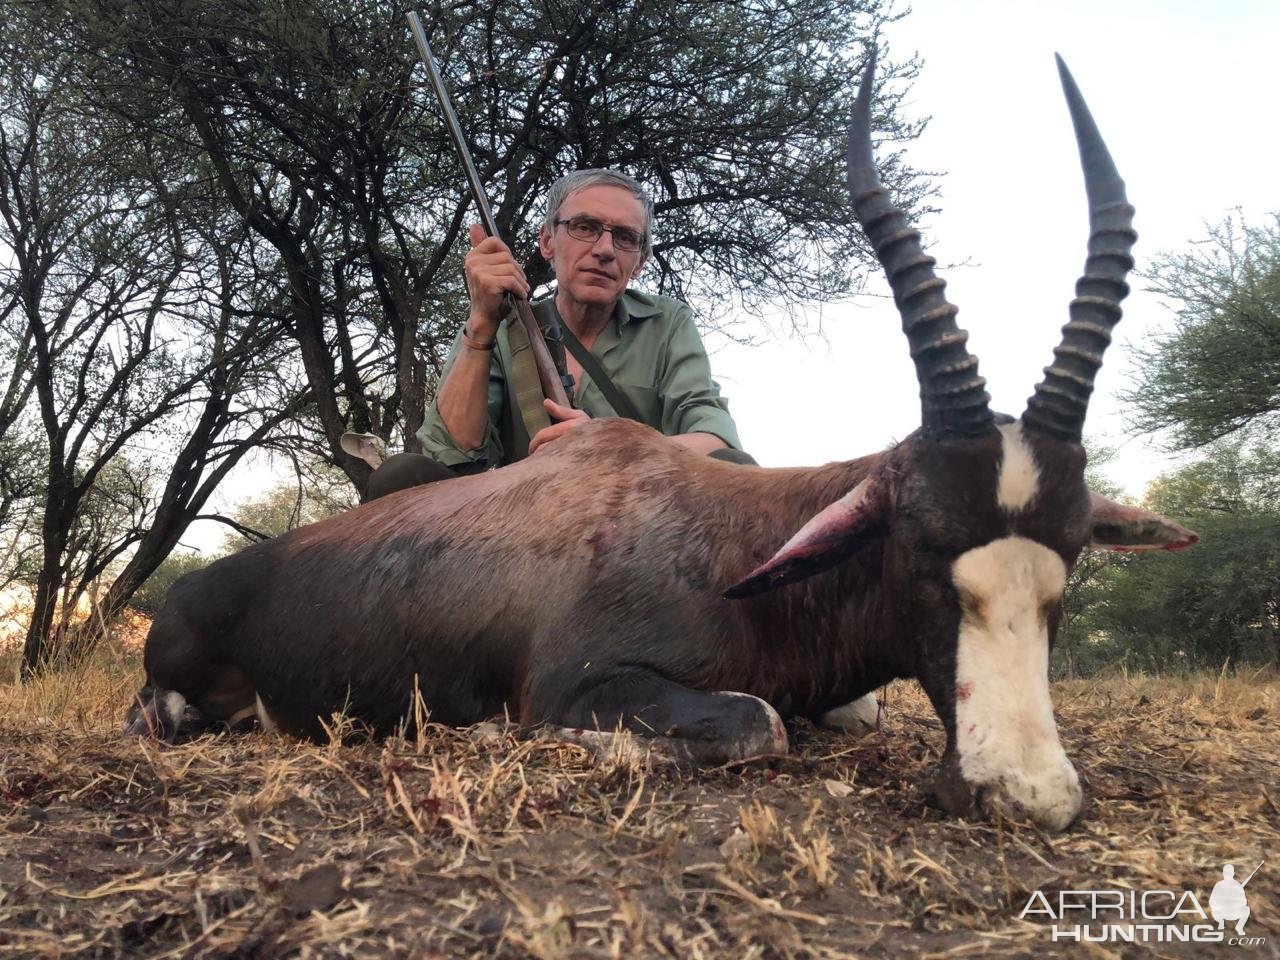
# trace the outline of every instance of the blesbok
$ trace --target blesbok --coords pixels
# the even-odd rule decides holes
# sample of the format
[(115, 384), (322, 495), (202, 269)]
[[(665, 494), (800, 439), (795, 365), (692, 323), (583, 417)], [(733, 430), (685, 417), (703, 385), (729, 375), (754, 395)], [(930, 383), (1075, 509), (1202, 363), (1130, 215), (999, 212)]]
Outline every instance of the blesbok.
[(405, 719), (416, 685), (434, 720), (461, 726), (508, 711), (524, 725), (548, 724), (577, 732), (620, 728), (660, 739), (669, 754), (713, 763), (787, 748), (780, 714), (818, 717), (898, 677), (918, 678), (945, 727), (947, 743), (935, 791), (945, 809), (961, 815), (985, 798), (1011, 803), (1048, 828), (1065, 828), (1082, 803), (1079, 781), (1058, 740), (1046, 669), (1067, 575), (1085, 546), (1166, 550), (1194, 542), (1196, 535), (1161, 518), (1092, 496), (1085, 486), (1081, 433), (1094, 378), (1120, 312), (1134, 235), (1122, 183), (1067, 70), (1058, 62), (1084, 166), (1091, 220), (1088, 260), (1056, 355), (1019, 421), (995, 415), (931, 258), (877, 181), (869, 136), (873, 56), (863, 80), (850, 133), (849, 180), (855, 211), (889, 277), (922, 389), (921, 429), (886, 452), (817, 468), (760, 469), (697, 456), (638, 423), (616, 419), (591, 422), (518, 464), (484, 474), (402, 491), (223, 559), (173, 585), (145, 645), (146, 682), (128, 728), (172, 737), (189, 703), (210, 721), (258, 715), (263, 723), (300, 736), (319, 736), (322, 719), (341, 709), (383, 732)]

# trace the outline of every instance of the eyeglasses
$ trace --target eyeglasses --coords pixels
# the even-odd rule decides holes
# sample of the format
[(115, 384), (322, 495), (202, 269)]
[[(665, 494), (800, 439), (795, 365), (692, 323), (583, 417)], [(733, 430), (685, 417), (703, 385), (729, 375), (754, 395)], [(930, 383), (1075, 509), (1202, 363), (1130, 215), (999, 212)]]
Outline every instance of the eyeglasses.
[(569, 236), (581, 241), (595, 243), (605, 231), (610, 233), (613, 246), (618, 250), (626, 252), (638, 252), (645, 240), (645, 235), (631, 228), (623, 226), (610, 227), (595, 218), (584, 216), (576, 216), (572, 218), (553, 221), (556, 226), (564, 225)]

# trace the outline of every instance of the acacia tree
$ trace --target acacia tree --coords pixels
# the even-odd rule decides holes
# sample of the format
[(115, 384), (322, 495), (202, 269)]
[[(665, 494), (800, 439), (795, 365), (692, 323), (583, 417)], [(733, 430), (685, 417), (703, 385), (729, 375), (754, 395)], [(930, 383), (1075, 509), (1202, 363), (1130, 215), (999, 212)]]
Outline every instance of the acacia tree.
[(1229, 217), (1191, 250), (1160, 256), (1148, 273), (1155, 291), (1169, 298), (1176, 308), (1176, 324), (1140, 352), (1139, 374), (1126, 397), (1140, 429), (1163, 432), (1176, 449), (1205, 448), (1203, 457), (1151, 485), (1147, 505), (1197, 530), (1202, 538), (1195, 548), (1172, 556), (1095, 558), (1077, 569), (1070, 598), (1075, 606), (1064, 627), (1063, 655), (1086, 670), (1120, 659), (1156, 670), (1171, 666), (1219, 666), (1225, 661), (1280, 659), (1280, 555), (1275, 551), (1280, 533), (1280, 491), (1274, 441), (1280, 437), (1280, 217), (1259, 228)]
[(37, 507), (42, 486), (40, 470), (43, 459), (38, 445), (31, 442), (34, 437), (23, 434), (15, 420), (0, 440), (0, 592), (14, 584), (27, 582), (36, 568), (39, 542), (34, 521), (38, 516)]
[[(34, 385), (30, 364), (32, 343), (30, 331), (22, 319), (20, 292), (16, 285), (8, 282), (10, 275), (0, 273), (0, 296), (5, 297), (0, 309), (0, 472), (0, 591), (7, 587), (30, 569), (30, 560), (38, 543), (32, 522), (39, 493), (43, 486), (41, 478), (41, 449), (28, 412), (28, 405)], [(0, 128), (0, 146), (8, 132)]]
[(1076, 618), (1076, 658), (1086, 670), (1107, 662), (1124, 661), (1144, 669), (1221, 667), (1226, 662), (1280, 663), (1280, 456), (1269, 445), (1222, 441), (1210, 447), (1206, 457), (1154, 482), (1145, 505), (1196, 530), (1202, 539), (1195, 547), (1173, 555), (1158, 553), (1101, 571), (1104, 588)]
[[(470, 200), (406, 33), (402, 7), (363, 0), (232, 0), (37, 0), (6, 21), (3, 184), (4, 242), (11, 251), (0, 308), (17, 374), (0, 386), (0, 419), (27, 408), (40, 452), (38, 597), (25, 654), (30, 669), (46, 656), (58, 591), (130, 559), (106, 599), (118, 606), (165, 555), (227, 469), (254, 444), (288, 442), (303, 461), (310, 446), (360, 485), (368, 467), (341, 454), (337, 438), (348, 427), (389, 437), (401, 425), (409, 448), (466, 301), (458, 267)], [(504, 232), (532, 271), (538, 198), (557, 175), (584, 165), (620, 166), (646, 180), (657, 194), (659, 225), (652, 282), (722, 313), (734, 304), (823, 299), (844, 291), (861, 248), (840, 177), (843, 130), (863, 51), (857, 39), (873, 34), (888, 16), (880, 0), (811, 0), (748, 6), (665, 0), (639, 6), (548, 0), (520, 7), (491, 1), (433, 7), (427, 20)], [(157, 469), (118, 516), (117, 536), (75, 537), (93, 505), (126, 505), (95, 490), (143, 463)], [(909, 205), (925, 186), (891, 158), (885, 175)], [(915, 134), (884, 97), (878, 126), (891, 139)], [(92, 540), (92, 557), (73, 563), (69, 551)], [(915, 64), (890, 65), (888, 76), (909, 80)], [(294, 420), (291, 438), (275, 428), (286, 417)]]
[(1263, 226), (1251, 226), (1233, 217), (1210, 230), (1207, 239), (1189, 251), (1160, 257), (1150, 272), (1154, 290), (1177, 303), (1176, 322), (1170, 332), (1157, 336), (1150, 347), (1140, 351), (1140, 374), (1126, 398), (1133, 406), (1140, 429), (1169, 432), (1175, 447), (1196, 448), (1243, 430), (1272, 443), (1280, 439), (1280, 215)]
[[(296, 409), (297, 400), (244, 389), (257, 372), (272, 366), (272, 314), (253, 307), (254, 289), (244, 276), (245, 238), (210, 221), (207, 190), (182, 156), (160, 152), (137, 130), (84, 110), (72, 57), (37, 24), (18, 18), (0, 28), (8, 69), (0, 107), (0, 242), (12, 253), (0, 276), (8, 348), (22, 357), (7, 385), (4, 443), (40, 452), (39, 484), (26, 490), (39, 530), (12, 532), (13, 541), (35, 555), (28, 573), (35, 599), (22, 659), (28, 673), (56, 656), (76, 652), (67, 628), (71, 611), (90, 585), (132, 550), (124, 570), (106, 593), (105, 615), (113, 614), (163, 557), (230, 467)], [(25, 395), (35, 401), (16, 411), (11, 397)], [(236, 400), (241, 393), (261, 397), (257, 402)], [(93, 631), (77, 635), (81, 644), (92, 641)]]
[[(169, 135), (199, 145), (226, 199), (249, 229), (275, 250), (288, 280), (288, 323), (311, 393), (318, 452), (362, 485), (369, 469), (337, 446), (344, 429), (371, 430), (388, 439), (399, 424), (409, 450), (466, 301), (458, 267), (470, 199), (431, 95), (420, 82), (401, 3), (189, 0), (175, 7), (152, 0), (68, 1), (82, 29), (98, 104), (144, 125), (150, 116), (180, 114)], [(538, 200), (553, 179), (574, 167), (615, 166), (636, 174), (656, 191), (659, 226), (652, 280), (662, 291), (693, 297), (721, 316), (735, 305), (823, 300), (845, 292), (862, 248), (843, 187), (842, 141), (865, 39), (890, 16), (882, 0), (797, 0), (791, 3), (729, 4), (676, 0), (627, 5), (571, 0), (543, 0), (517, 5), (489, 1), (432, 6), (426, 20), (503, 231), (536, 279), (547, 279), (546, 267), (533, 257)], [(924, 190), (922, 182), (891, 157), (884, 175), (909, 205)], [(881, 95), (879, 125), (889, 138), (911, 137), (918, 129), (897, 119), (893, 98)], [(916, 69), (909, 63), (887, 66), (891, 90)]]
[[(19, 390), (35, 397), (45, 463), (40, 508), (40, 562), (35, 584), (35, 608), (26, 643), (37, 660), (54, 619), (59, 592), (68, 570), (68, 551), (84, 541), (72, 537), (80, 505), (120, 446), (112, 448), (88, 470), (80, 469), (81, 452), (89, 453), (97, 438), (75, 426), (80, 421), (92, 426), (115, 413), (126, 384), (146, 373), (150, 350), (128, 351), (140, 333), (149, 340), (148, 320), (138, 327), (136, 306), (156, 305), (171, 277), (153, 277), (141, 266), (153, 249), (138, 235), (136, 197), (106, 174), (101, 164), (85, 161), (104, 146), (66, 117), (67, 60), (33, 52), (32, 60), (6, 55), (11, 67), (0, 124), (0, 216), (12, 260), (5, 273), (6, 295), (14, 302), (10, 318), (20, 321), (19, 348), (24, 354)], [(6, 24), (5, 54), (17, 54), (26, 35)], [(126, 351), (122, 366), (116, 350)]]
[(190, 237), (198, 240), (204, 259), (188, 271), (189, 295), (181, 317), (188, 332), (206, 340), (188, 355), (190, 375), (183, 385), (186, 395), (166, 419), (169, 456), (148, 489), (154, 492), (143, 523), (134, 528), (130, 554), (97, 604), (96, 616), (74, 636), (66, 654), (73, 658), (87, 652), (101, 637), (106, 626), (169, 555), (193, 519), (210, 519), (234, 525), (228, 518), (202, 512), (219, 484), (250, 451), (268, 445), (279, 426), (295, 416), (308, 399), (304, 387), (279, 374), (288, 366), (278, 316), (266, 308), (278, 297), (273, 279), (255, 275), (246, 267), (247, 237), (219, 232), (216, 224), (200, 223), (188, 208), (183, 218)]

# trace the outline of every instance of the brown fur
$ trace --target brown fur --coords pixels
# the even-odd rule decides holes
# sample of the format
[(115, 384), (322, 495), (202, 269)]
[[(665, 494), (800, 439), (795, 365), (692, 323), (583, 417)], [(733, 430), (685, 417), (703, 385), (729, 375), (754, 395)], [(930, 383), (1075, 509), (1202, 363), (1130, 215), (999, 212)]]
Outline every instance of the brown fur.
[[(314, 720), (346, 705), (379, 728), (402, 717), (414, 672), (439, 720), (470, 723), (505, 708), (528, 724), (552, 718), (594, 676), (620, 662), (649, 667), (668, 679), (700, 690), (731, 689), (755, 694), (790, 712), (813, 714), (845, 701), (900, 671), (870, 668), (869, 649), (883, 633), (884, 605), (865, 600), (866, 562), (741, 603), (720, 598), (725, 588), (763, 561), (815, 512), (842, 495), (882, 461), (881, 455), (814, 469), (761, 470), (696, 456), (644, 427), (617, 419), (589, 424), (531, 459), (499, 471), (403, 491), (225, 559), (181, 582), (161, 612), (146, 651), (151, 682), (201, 703), (203, 681), (191, 668), (190, 636), (199, 635), (201, 678), (207, 659), (239, 667), (286, 727), (314, 730)], [(215, 597), (223, 600), (218, 616), (202, 608)]]
[[(945, 649), (921, 649), (913, 627), (922, 608), (935, 626), (957, 619), (947, 590), (949, 563), (964, 550), (1009, 531), (1008, 519), (975, 507), (992, 499), (999, 442), (954, 444), (938, 461), (949, 477), (944, 491), (915, 452), (923, 442), (916, 437), (886, 453), (812, 469), (750, 469), (699, 457), (631, 421), (594, 421), (527, 461), (486, 474), (405, 490), (222, 560), (180, 584), (158, 620), (146, 654), (152, 683), (179, 691), (205, 710), (187, 642), (170, 652), (174, 635), (198, 635), (204, 660), (237, 666), (287, 728), (314, 731), (315, 720), (345, 706), (380, 729), (403, 717), (415, 674), (435, 717), (451, 723), (470, 723), (506, 709), (526, 724), (563, 719), (584, 690), (620, 665), (645, 669), (690, 689), (750, 692), (785, 712), (815, 716), (895, 677), (926, 674), (955, 655)], [(743, 602), (722, 599), (722, 591), (762, 563), (807, 520), (875, 470), (886, 476), (886, 537), (874, 538), (838, 568)], [(200, 609), (220, 594), (232, 594), (217, 619)], [(899, 530), (898, 500), (917, 502)], [(930, 684), (945, 701), (946, 683)]]

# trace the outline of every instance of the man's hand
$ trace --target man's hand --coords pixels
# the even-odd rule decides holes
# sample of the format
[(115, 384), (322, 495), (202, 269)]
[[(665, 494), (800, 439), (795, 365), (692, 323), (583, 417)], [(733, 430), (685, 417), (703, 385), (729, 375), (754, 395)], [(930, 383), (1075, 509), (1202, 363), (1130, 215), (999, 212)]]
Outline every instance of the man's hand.
[(531, 455), (541, 446), (559, 438), (585, 423), (590, 419), (587, 412), (560, 405), (549, 399), (544, 399), (543, 404), (547, 412), (555, 422), (550, 426), (542, 429), (530, 440), (529, 453)]
[(479, 224), (472, 224), (468, 230), (472, 248), (465, 258), (464, 269), (471, 306), (466, 332), (472, 337), (482, 341), (493, 341), (502, 319), (502, 297), (509, 292), (521, 298), (528, 298), (531, 289), (524, 272), (505, 243), (496, 237), (487, 237)]

